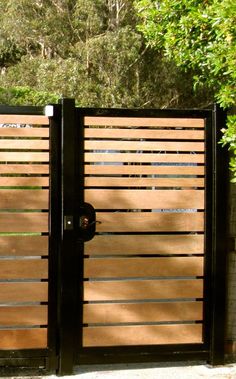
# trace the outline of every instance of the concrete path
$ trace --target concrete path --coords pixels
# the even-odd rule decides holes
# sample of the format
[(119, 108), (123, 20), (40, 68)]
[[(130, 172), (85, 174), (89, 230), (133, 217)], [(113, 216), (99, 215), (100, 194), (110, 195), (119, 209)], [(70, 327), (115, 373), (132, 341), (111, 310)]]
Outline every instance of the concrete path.
[(178, 363), (168, 364), (159, 365), (147, 364), (108, 365), (96, 366), (82, 366), (76, 369), (73, 376), (63, 377), (70, 379), (236, 379), (236, 364), (231, 364), (215, 368), (200, 364), (196, 365), (185, 365)]

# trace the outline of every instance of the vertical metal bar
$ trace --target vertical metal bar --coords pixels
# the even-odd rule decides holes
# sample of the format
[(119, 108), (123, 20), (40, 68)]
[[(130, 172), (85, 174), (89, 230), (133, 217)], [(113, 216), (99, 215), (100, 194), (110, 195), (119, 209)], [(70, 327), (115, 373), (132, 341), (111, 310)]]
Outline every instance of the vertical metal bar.
[[(76, 339), (77, 339), (75, 348), (74, 353), (75, 362), (80, 364), (80, 361), (78, 361), (79, 353), (83, 350), (82, 343), (83, 317), (83, 303), (84, 295), (83, 297), (84, 273), (84, 241), (80, 233), (77, 228), (76, 245), (77, 243), (78, 260), (77, 285), (78, 290), (77, 301), (77, 310)], [(79, 211), (84, 202), (84, 137), (84, 116), (81, 108), (76, 108), (76, 118), (77, 130), (76, 128), (77, 135), (76, 144), (77, 148), (76, 165), (76, 176), (75, 180), (76, 190), (77, 197), (75, 205), (79, 216)], [(79, 225), (79, 221), (80, 220), (76, 219), (77, 225)]]
[(211, 327), (212, 304), (211, 297), (212, 275), (212, 259), (213, 233), (212, 235), (213, 227), (213, 217), (212, 215), (213, 209), (212, 205), (213, 201), (213, 141), (212, 112), (210, 109), (206, 115), (205, 122), (205, 214), (204, 237), (204, 254), (205, 258), (204, 273), (204, 311), (203, 318), (204, 322), (203, 327), (203, 337), (208, 350), (210, 349)]
[(213, 204), (212, 219), (213, 237), (212, 241), (213, 245), (212, 264), (212, 307), (211, 330), (210, 353), (210, 364), (215, 365), (224, 363), (224, 351), (226, 319), (226, 272), (227, 250), (227, 235), (228, 227), (227, 223), (228, 207), (228, 186), (229, 182), (228, 175), (228, 157), (227, 150), (219, 145), (220, 135), (220, 129), (225, 126), (226, 118), (226, 113), (215, 104), (213, 112), (213, 131), (212, 136), (213, 158)]
[(61, 110), (59, 106), (53, 105), (55, 106), (51, 106), (53, 113), (49, 119), (50, 121), (49, 127), (50, 145), (50, 178), (49, 187), (50, 191), (49, 208), (49, 292), (48, 315), (48, 338), (49, 354), (47, 368), (48, 372), (56, 372), (57, 368), (58, 342), (57, 338), (58, 322), (57, 302), (58, 298), (58, 259), (60, 248), (61, 224), (61, 192), (61, 171), (60, 166), (61, 162)]
[[(59, 366), (58, 374), (62, 375), (71, 374), (73, 369), (73, 363), (75, 329), (76, 293), (76, 279), (78, 267), (77, 268), (76, 248), (75, 233), (72, 221), (75, 215), (74, 207), (76, 198), (75, 181), (75, 158), (76, 154), (75, 133), (75, 104), (73, 99), (62, 99), (61, 103), (62, 111), (62, 139), (61, 162), (62, 179), (61, 198), (62, 210), (61, 214), (62, 226), (61, 243), (60, 266), (60, 343)], [(69, 224), (67, 225), (66, 217), (71, 217)]]

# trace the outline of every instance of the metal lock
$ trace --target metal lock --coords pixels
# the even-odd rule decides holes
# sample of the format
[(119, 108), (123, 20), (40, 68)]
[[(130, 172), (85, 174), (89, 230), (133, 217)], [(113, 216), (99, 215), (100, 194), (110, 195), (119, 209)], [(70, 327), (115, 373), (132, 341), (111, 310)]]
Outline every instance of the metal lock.
[(90, 223), (90, 221), (88, 216), (84, 215), (82, 215), (81, 217), (80, 215), (79, 224), (80, 228), (86, 230), (88, 227), (89, 229)]

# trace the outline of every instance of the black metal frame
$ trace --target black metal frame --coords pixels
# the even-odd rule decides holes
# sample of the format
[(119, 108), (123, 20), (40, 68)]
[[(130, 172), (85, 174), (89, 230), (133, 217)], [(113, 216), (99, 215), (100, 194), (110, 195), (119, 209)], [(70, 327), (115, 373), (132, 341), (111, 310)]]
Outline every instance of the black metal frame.
[(229, 204), (228, 200), (229, 190), (229, 176), (228, 165), (229, 159), (227, 149), (218, 144), (221, 138), (221, 129), (226, 125), (226, 112), (216, 105), (214, 105), (212, 112), (212, 201), (212, 248), (211, 277), (212, 281), (211, 286), (211, 308), (212, 308), (210, 324), (210, 356), (209, 360), (212, 365), (218, 365), (224, 363), (225, 343), (226, 313), (226, 274), (228, 243), (228, 220)]
[(60, 265), (59, 271), (60, 273), (60, 284), (61, 288), (60, 299), (60, 328), (59, 333), (60, 337), (59, 367), (58, 374), (63, 375), (72, 373), (77, 335), (76, 331), (78, 327), (78, 311), (77, 313), (79, 295), (78, 276), (78, 272), (80, 268), (80, 252), (83, 246), (81, 241), (77, 238), (76, 231), (76, 226), (79, 222), (78, 217), (79, 208), (83, 201), (83, 191), (79, 188), (77, 179), (79, 166), (81, 170), (83, 165), (79, 164), (78, 159), (81, 155), (77, 151), (79, 144), (78, 126), (76, 122), (76, 113), (74, 100), (70, 99), (63, 99), (61, 103), (62, 115), (62, 138), (61, 161), (62, 184), (61, 191), (61, 218), (62, 222), (61, 233), (61, 242)]
[(61, 148), (60, 150), (61, 142), (61, 107), (53, 105), (53, 115), (50, 119), (50, 126), (49, 130), (50, 134), (50, 180), (49, 187), (50, 191), (49, 208), (50, 210), (49, 217), (49, 292), (48, 315), (48, 322), (50, 326), (48, 331), (49, 351), (49, 356), (47, 362), (47, 371), (54, 373), (58, 370), (59, 342), (58, 334), (59, 316), (59, 312), (58, 308), (60, 303), (60, 299), (59, 288), (60, 288), (59, 263), (60, 251), (61, 245), (59, 237), (61, 233), (61, 195), (60, 191), (61, 187)]

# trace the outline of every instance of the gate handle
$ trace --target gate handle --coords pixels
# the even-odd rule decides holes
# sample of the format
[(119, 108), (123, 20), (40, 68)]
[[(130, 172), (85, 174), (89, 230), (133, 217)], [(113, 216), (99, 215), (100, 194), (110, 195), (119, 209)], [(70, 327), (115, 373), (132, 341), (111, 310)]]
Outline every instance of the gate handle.
[(96, 220), (96, 214), (95, 210), (91, 204), (87, 203), (83, 203), (79, 210), (78, 234), (79, 238), (83, 239), (85, 241), (83, 242), (91, 240), (94, 236), (96, 231), (96, 224), (101, 222), (97, 221)]
[(91, 222), (89, 222), (89, 220), (88, 216), (84, 215), (83, 215), (81, 216), (80, 217), (80, 228), (84, 229), (85, 230), (89, 229), (92, 225), (96, 224), (100, 224), (103, 222), (96, 220), (95, 220)]

